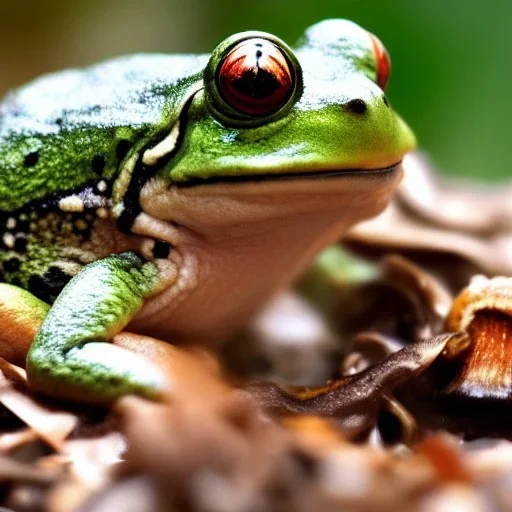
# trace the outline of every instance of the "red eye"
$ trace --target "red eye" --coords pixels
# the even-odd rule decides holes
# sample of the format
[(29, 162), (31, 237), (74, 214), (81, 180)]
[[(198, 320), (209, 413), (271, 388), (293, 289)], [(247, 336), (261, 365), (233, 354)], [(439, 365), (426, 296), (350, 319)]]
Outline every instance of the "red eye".
[(387, 84), (389, 77), (391, 68), (391, 64), (390, 60), (389, 55), (386, 50), (379, 38), (374, 35), (369, 33), (372, 43), (377, 67), (377, 82), (380, 87), (384, 90)]
[(268, 40), (257, 38), (243, 41), (232, 49), (220, 65), (217, 77), (220, 92), (224, 100), (235, 109), (243, 113), (256, 116), (265, 116), (276, 111), (287, 102), (293, 92), (294, 81), (288, 60), (280, 49)]

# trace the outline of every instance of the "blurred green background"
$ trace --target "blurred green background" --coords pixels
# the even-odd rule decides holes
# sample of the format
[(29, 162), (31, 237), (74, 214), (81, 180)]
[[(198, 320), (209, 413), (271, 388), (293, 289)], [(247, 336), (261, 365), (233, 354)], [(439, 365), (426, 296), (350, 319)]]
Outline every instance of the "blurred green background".
[(108, 57), (125, 53), (150, 51), (173, 52), (210, 52), (217, 43), (229, 34), (251, 28), (269, 31), (292, 43), (309, 24), (327, 17), (347, 17), (359, 23), (379, 36), (391, 53), (393, 68), (388, 93), (394, 106), (416, 131), (421, 146), (429, 152), (443, 171), (460, 176), (477, 176), (487, 179), (508, 178), (510, 119), (512, 102), (510, 98), (512, 2), (505, 0), (316, 0), (305, 2), (286, 0), (260, 1), (230, 0), (90, 0), (83, 2), (56, 0), (19, 0), (15, 2), (0, 1), (0, 94), (42, 73), (66, 67), (86, 65)]

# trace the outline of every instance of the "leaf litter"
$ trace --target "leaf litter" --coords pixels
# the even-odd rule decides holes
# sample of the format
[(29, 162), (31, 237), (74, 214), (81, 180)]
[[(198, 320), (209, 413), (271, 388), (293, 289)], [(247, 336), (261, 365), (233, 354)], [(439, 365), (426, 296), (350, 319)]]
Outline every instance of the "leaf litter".
[[(277, 297), (246, 332), (217, 355), (204, 348), (175, 347), (155, 339), (126, 332), (117, 336), (113, 342), (155, 362), (169, 379), (169, 394), (159, 404), (135, 397), (123, 397), (110, 409), (89, 408), (39, 397), (28, 390), (19, 352), (9, 363), (9, 350), (0, 348), (0, 504), (9, 510), (62, 512), (72, 510), (98, 512), (118, 510), (206, 512), (301, 511), (363, 511), (512, 510), (512, 422), (508, 348), (488, 341), (499, 335), (508, 343), (509, 309), (493, 310), (507, 302), (508, 278), (488, 279), (474, 275), (503, 276), (512, 275), (512, 214), (509, 186), (488, 187), (441, 181), (421, 155), (412, 155), (405, 164), (411, 170), (393, 202), (381, 217), (352, 229), (345, 246), (327, 257), (349, 262), (343, 273), (314, 290), (305, 279), (300, 286), (311, 301), (290, 294)], [(477, 279), (483, 306), (478, 309), (469, 291)], [(16, 341), (18, 348), (30, 346), (29, 338)], [(311, 271), (317, 278), (326, 269), (321, 266)], [(365, 257), (365, 261), (351, 257), (347, 249)]]

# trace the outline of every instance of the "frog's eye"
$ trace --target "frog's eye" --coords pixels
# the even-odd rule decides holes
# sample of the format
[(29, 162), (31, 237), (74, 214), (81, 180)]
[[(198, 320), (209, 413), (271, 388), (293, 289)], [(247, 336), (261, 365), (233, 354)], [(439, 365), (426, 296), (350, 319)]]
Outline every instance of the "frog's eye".
[(375, 57), (377, 73), (377, 82), (380, 87), (384, 90), (387, 84), (389, 77), (391, 69), (391, 64), (389, 55), (379, 38), (372, 34), (368, 33), (372, 42), (374, 57)]
[(233, 36), (222, 43), (213, 53), (205, 72), (205, 88), (209, 106), (213, 114), (225, 124), (239, 126), (254, 126), (267, 123), (285, 114), (295, 103), (302, 93), (302, 78), (299, 64), (287, 45), (272, 35), (260, 32), (247, 32)]
[(289, 62), (283, 52), (272, 43), (264, 39), (255, 38), (243, 41), (233, 48), (219, 65), (217, 76), (218, 86), (223, 99), (239, 112), (255, 116), (265, 116), (278, 110), (290, 97), (293, 91), (294, 84)]

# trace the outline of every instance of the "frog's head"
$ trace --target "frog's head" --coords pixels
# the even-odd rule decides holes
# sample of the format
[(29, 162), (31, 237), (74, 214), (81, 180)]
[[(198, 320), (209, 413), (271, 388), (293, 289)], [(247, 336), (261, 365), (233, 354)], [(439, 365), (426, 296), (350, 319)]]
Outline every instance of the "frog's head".
[[(384, 92), (390, 69), (389, 57), (379, 39), (354, 23), (346, 20), (327, 20), (310, 27), (293, 50), (275, 36), (260, 32), (245, 32), (229, 37), (214, 50), (198, 79), (190, 77), (181, 88), (181, 107), (175, 109), (173, 121), (165, 129), (160, 142), (145, 151), (142, 160), (158, 169), (141, 194), (146, 207), (152, 214), (191, 226), (215, 222), (217, 212), (222, 212), (218, 222), (236, 224), (264, 217), (268, 212), (238, 207), (227, 216), (227, 203), (246, 201), (251, 196), (272, 198), (276, 216), (295, 212), (307, 214), (313, 219), (328, 208), (341, 218), (360, 218), (372, 216), (383, 207), (401, 175), (400, 164), (403, 155), (415, 147), (415, 136), (392, 108)], [(205, 213), (205, 197), (210, 202), (218, 192), (222, 197), (222, 205)], [(193, 206), (199, 209), (185, 214)], [(163, 194), (166, 200), (157, 200)]]
[(141, 192), (141, 207), (149, 214), (185, 228), (217, 248), (213, 251), (228, 263), (237, 250), (246, 258), (239, 273), (247, 272), (249, 253), (264, 267), (265, 279), (260, 275), (261, 283), (271, 278), (276, 284), (323, 245), (339, 236), (350, 224), (380, 212), (401, 178), (401, 158), (415, 146), (415, 136), (392, 108), (384, 93), (390, 69), (389, 57), (378, 39), (354, 23), (343, 20), (326, 20), (308, 29), (294, 50), (273, 35), (260, 32), (246, 32), (229, 37), (215, 49), (198, 81), (190, 80), (189, 93), (184, 96), (178, 121), (173, 124), (166, 139), (146, 151), (145, 161), (160, 167)]
[(416, 145), (411, 131), (392, 109), (384, 91), (390, 73), (390, 59), (379, 39), (354, 23), (344, 20), (329, 20), (317, 24), (308, 29), (294, 51), (275, 36), (259, 32), (246, 32), (230, 36), (214, 50), (204, 71), (203, 88), (190, 104), (182, 147), (167, 169), (169, 179), (176, 183), (206, 180), (212, 181), (230, 176), (244, 179), (264, 175), (292, 175), (315, 172), (383, 169), (400, 162), (404, 154)]

